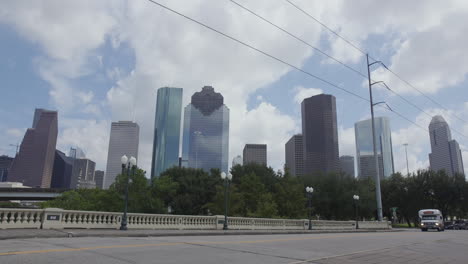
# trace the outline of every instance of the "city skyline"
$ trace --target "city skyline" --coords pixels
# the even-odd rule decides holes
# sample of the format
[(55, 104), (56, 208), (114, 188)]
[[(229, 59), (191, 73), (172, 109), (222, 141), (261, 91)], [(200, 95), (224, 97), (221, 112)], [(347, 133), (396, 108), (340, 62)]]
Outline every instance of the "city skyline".
[[(15, 156), (15, 144), (19, 144), (31, 122), (32, 111), (37, 107), (57, 110), (60, 114), (59, 135), (56, 148), (65, 152), (72, 146), (83, 148), (99, 169), (105, 170), (111, 122), (118, 120), (133, 120), (141, 126), (139, 163), (145, 171), (150, 172), (154, 124), (154, 96), (156, 88), (165, 86), (184, 87), (183, 107), (187, 104), (192, 94), (205, 84), (210, 84), (222, 93), (231, 111), (230, 159), (241, 153), (245, 142), (264, 142), (269, 145), (268, 165), (281, 170), (284, 162), (284, 143), (294, 134), (300, 133), (300, 100), (320, 92), (336, 96), (340, 155), (355, 155), (354, 123), (369, 118), (369, 106), (366, 102), (281, 64), (170, 14), (154, 15), (154, 8), (141, 8), (144, 4), (130, 3), (127, 11), (117, 4), (111, 3), (112, 8), (78, 3), (79, 9), (60, 3), (53, 6), (56, 11), (50, 15), (48, 4), (27, 7), (3, 3), (0, 21), (2, 37), (2, 56), (6, 62), (0, 69), (4, 82), (4, 100), (0, 109), (0, 129), (5, 132), (0, 141), (1, 154)], [(429, 167), (430, 142), (428, 137), (417, 136), (425, 134), (432, 115), (442, 114), (453, 130), (453, 135), (459, 142), (462, 152), (467, 153), (467, 140), (454, 130), (468, 135), (466, 123), (457, 119), (455, 115), (463, 117), (468, 114), (464, 59), (456, 60), (450, 54), (464, 54), (463, 42), (453, 38), (457, 33), (445, 35), (444, 27), (463, 33), (463, 19), (453, 11), (463, 7), (454, 4), (441, 6), (433, 2), (427, 4), (427, 9), (414, 11), (410, 2), (378, 11), (382, 19), (374, 19), (371, 27), (349, 2), (339, 6), (329, 2), (311, 3), (305, 1), (301, 6), (347, 37), (354, 43), (441, 105), (437, 105), (377, 65), (371, 70), (374, 81), (384, 80), (392, 90), (425, 111), (426, 115), (380, 86), (375, 86), (374, 95), (376, 102), (385, 101), (391, 108), (419, 126), (413, 124), (382, 107), (376, 107), (376, 115), (388, 116), (392, 123), (395, 163), (395, 170), (407, 174), (403, 143), (408, 143), (408, 158), (410, 171)], [(366, 98), (368, 92), (363, 78), (274, 28), (236, 6), (229, 3), (215, 3), (220, 12), (218, 19), (205, 21), (209, 25), (289, 62), (308, 72), (331, 81), (348, 90)], [(305, 16), (281, 2), (271, 3), (267, 18), (365, 74), (365, 57)], [(202, 1), (186, 6), (184, 11), (197, 18), (211, 17)], [(68, 18), (72, 18), (85, 25), (98, 15), (104, 17), (81, 35), (73, 34), (77, 30)], [(419, 48), (422, 44), (429, 49), (439, 50), (439, 44), (448, 47), (430, 58)], [(37, 16), (37, 23), (29, 23), (26, 10), (50, 16)], [(261, 2), (246, 5), (258, 13), (266, 8)], [(157, 36), (150, 34), (153, 24), (159, 25), (162, 34)], [(174, 1), (169, 5), (179, 11), (182, 1)], [(401, 14), (404, 18), (394, 23), (394, 13)], [(53, 36), (48, 29), (56, 26), (58, 34)]]

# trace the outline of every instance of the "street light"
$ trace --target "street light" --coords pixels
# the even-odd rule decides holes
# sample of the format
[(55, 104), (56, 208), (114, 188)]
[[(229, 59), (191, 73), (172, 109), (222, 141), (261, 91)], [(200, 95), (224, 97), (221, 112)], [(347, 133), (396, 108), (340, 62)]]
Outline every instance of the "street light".
[(225, 194), (225, 209), (223, 230), (227, 230), (228, 228), (227, 218), (228, 210), (228, 195), (229, 181), (233, 180), (232, 179), (232, 174), (230, 173), (226, 174), (225, 172), (221, 172), (221, 179), (224, 180)]
[(353, 195), (354, 202), (355, 212), (356, 229), (359, 229), (358, 220), (358, 204), (360, 197), (357, 195)]
[(308, 217), (309, 223), (308, 230), (312, 230), (311, 219), (311, 201), (313, 190), (313, 188), (311, 187), (306, 187), (305, 190), (306, 190), (306, 194), (308, 199)]
[(124, 175), (126, 169), (126, 175), (125, 198), (124, 209), (123, 216), (121, 222), (120, 230), (127, 230), (127, 221), (128, 201), (128, 191), (130, 179), (130, 169), (132, 169), (132, 175), (134, 175), (136, 167), (137, 162), (136, 158), (132, 156), (129, 160), (126, 155), (121, 156), (122, 170), (122, 174), (120, 175)]

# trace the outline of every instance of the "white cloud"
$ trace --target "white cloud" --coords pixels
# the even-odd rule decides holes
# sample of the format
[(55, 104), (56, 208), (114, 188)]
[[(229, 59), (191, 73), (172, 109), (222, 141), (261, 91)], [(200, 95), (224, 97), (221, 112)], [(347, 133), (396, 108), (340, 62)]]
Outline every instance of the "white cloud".
[(354, 127), (346, 128), (339, 126), (338, 132), (339, 140), (339, 146), (340, 156), (347, 155), (355, 156), (356, 154), (355, 136), (355, 132)]
[(324, 93), (323, 92), (321, 89), (315, 88), (306, 88), (302, 86), (296, 86), (293, 90), (295, 93), (294, 97), (294, 101), (299, 104), (301, 104), (304, 99), (313, 96), (320, 94)]
[(232, 158), (242, 153), (244, 145), (248, 143), (261, 144), (267, 144), (267, 149), (268, 165), (276, 169), (283, 169), (284, 161), (284, 150), (285, 144), (289, 139), (298, 129), (298, 127), (293, 118), (280, 112), (276, 107), (263, 101), (258, 107), (249, 111), (238, 109), (231, 109), (231, 118), (233, 121), (230, 125), (230, 157)]

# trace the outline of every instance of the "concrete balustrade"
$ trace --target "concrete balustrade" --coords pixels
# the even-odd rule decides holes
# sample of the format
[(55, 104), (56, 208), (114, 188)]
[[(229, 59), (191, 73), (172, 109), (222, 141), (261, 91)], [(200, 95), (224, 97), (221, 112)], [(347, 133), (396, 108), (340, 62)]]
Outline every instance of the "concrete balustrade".
[[(122, 212), (105, 212), (87, 211), (65, 210), (57, 208), (35, 209), (8, 209), (0, 208), (0, 229), (23, 228), (66, 229), (74, 229), (78, 228), (93, 229), (119, 229), (122, 217)], [(224, 216), (203, 216), (181, 215), (149, 214), (128, 213), (128, 229), (191, 230), (219, 230), (223, 228), (224, 220)], [(257, 218), (235, 217), (228, 217), (228, 223), (229, 229), (236, 230), (308, 230), (308, 220), (304, 219), (277, 219)], [(355, 229), (355, 221), (334, 221), (312, 220), (312, 229), (317, 230), (348, 230)], [(392, 226), (387, 222), (377, 222), (368, 221), (364, 222), (359, 222), (359, 227), (363, 229), (388, 229)]]

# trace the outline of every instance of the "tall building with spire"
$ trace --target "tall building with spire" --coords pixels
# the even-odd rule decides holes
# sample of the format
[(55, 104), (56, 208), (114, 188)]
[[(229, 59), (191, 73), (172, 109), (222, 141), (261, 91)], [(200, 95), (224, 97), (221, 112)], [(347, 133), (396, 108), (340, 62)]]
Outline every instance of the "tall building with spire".
[(191, 99), (191, 103), (185, 107), (183, 146), (183, 154), (184, 160), (188, 160), (188, 167), (202, 169), (208, 172), (213, 168), (218, 169), (224, 172), (228, 173), (229, 137), (229, 110), (225, 104), (223, 96), (219, 93), (215, 92), (214, 88), (210, 86), (204, 86), (201, 91), (194, 94)]
[(154, 134), (152, 159), (151, 174), (151, 178), (159, 177), (161, 173), (170, 168), (179, 164), (179, 154), (181, 123), (182, 102), (183, 88), (176, 88), (164, 87), (158, 89), (155, 115)]
[(19, 150), (11, 166), (7, 180), (14, 182), (22, 182), (25, 186), (49, 188), (51, 184), (55, 155), (55, 151), (58, 132), (58, 116), (57, 111), (53, 111), (42, 109), (35, 109), (32, 128), (27, 129)]
[(430, 168), (435, 171), (444, 170), (448, 175), (452, 176), (457, 173), (464, 174), (464, 167), (461, 150), (457, 141), (452, 139), (451, 132), (448, 124), (442, 116), (437, 115), (432, 118), (429, 127), (429, 132), (431, 147), (431, 153), (429, 154)]
[(304, 175), (312, 175), (316, 173), (335, 173), (340, 171), (339, 160), (338, 133), (337, 127), (336, 100), (334, 96), (325, 94), (320, 94), (303, 100), (301, 104), (302, 118), (302, 133), (304, 157)]
[(113, 184), (115, 180), (117, 175), (121, 173), (122, 164), (121, 163), (121, 157), (125, 155), (130, 158), (132, 156), (138, 159), (139, 135), (139, 128), (138, 124), (130, 121), (120, 121), (118, 122), (112, 122), (109, 141), (107, 165), (105, 174), (104, 178), (103, 189), (107, 189)]

